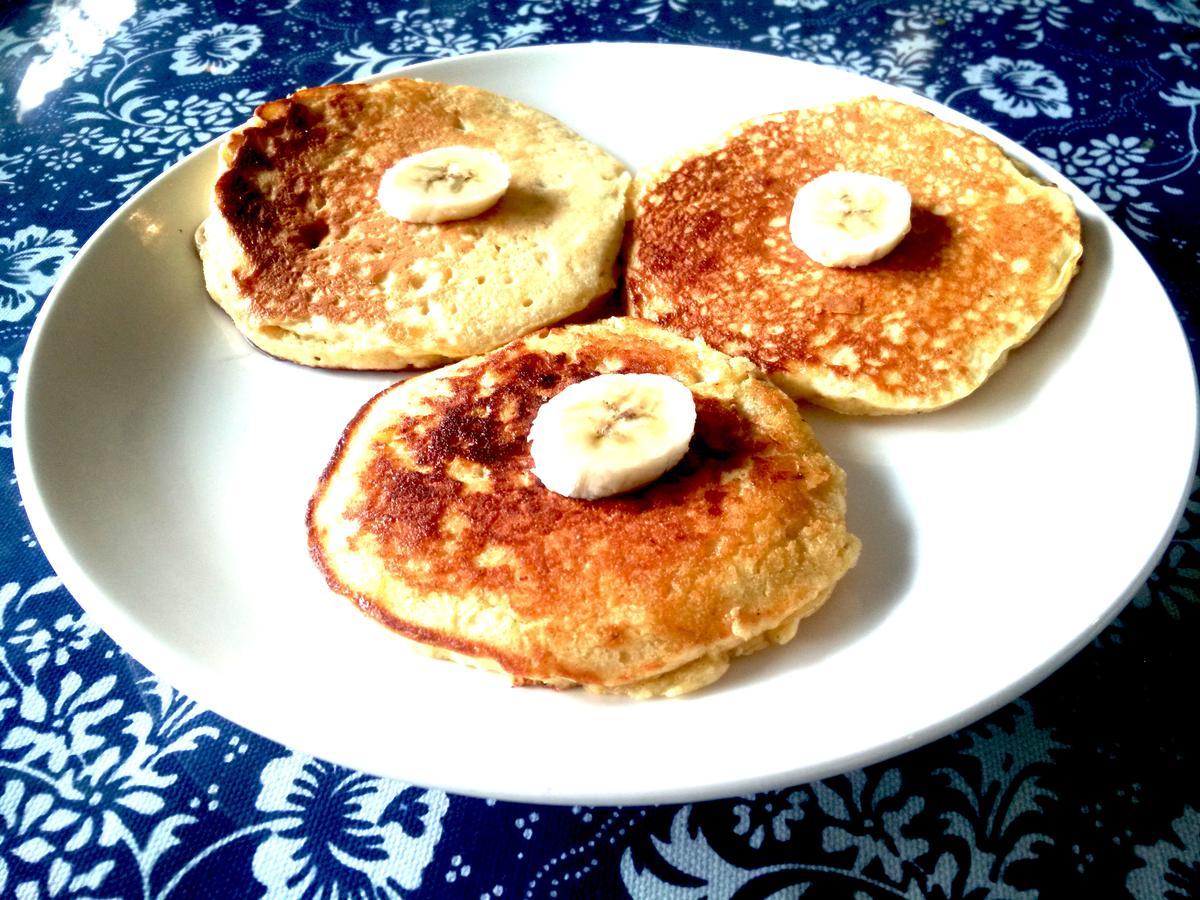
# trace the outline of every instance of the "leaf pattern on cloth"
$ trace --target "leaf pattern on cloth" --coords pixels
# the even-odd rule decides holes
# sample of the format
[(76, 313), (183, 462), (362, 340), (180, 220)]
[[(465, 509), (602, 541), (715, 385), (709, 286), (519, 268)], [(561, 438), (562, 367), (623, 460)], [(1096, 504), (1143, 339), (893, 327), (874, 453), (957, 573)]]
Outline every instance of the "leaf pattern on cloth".
[[(0, 456), (10, 468), (0, 503), (0, 897), (324, 897), (787, 897), (1032, 898), (1040, 895), (1174, 897), (1200, 894), (1200, 797), (1195, 790), (1196, 738), (1163, 727), (1190, 711), (1200, 613), (1200, 503), (1196, 485), (1164, 557), (1118, 620), (1050, 680), (977, 724), (897, 759), (820, 781), (703, 803), (627, 808), (554, 807), (474, 799), (351, 771), (281, 747), (201, 708), (126, 657), (62, 589), (30, 530), (12, 474), (11, 400), (34, 315), (83, 243), (124, 200), (183, 156), (241, 122), (262, 102), (302, 85), (364, 77), (401, 65), (477, 51), (600, 40), (677, 41), (767, 52), (834, 66), (916, 90), (997, 128), (1041, 155), (1107, 211), (1164, 277), (1191, 340), (1200, 245), (1190, 201), (1200, 190), (1200, 7), (1191, 0), (902, 0), (895, 2), (688, 0), (448, 0), (444, 2), (203, 0), (196, 3), (115, 0), (103, 4), (25, 3), (0, 8)], [(744, 724), (747, 741), (776, 740), (767, 721)], [(410, 739), (420, 742), (438, 723), (413, 721)], [(522, 735), (480, 735), (481, 747)], [(683, 744), (651, 752), (704, 752)]]
[(1189, 806), (1171, 824), (1171, 836), (1148, 847), (1137, 847), (1135, 853), (1146, 863), (1143, 867), (1130, 872), (1125, 886), (1136, 900), (1182, 900), (1200, 894), (1200, 812)]
[(29, 225), (7, 237), (0, 234), (0, 322), (19, 322), (34, 310), (37, 301), (48, 293), (66, 264), (78, 249), (73, 232), (68, 229), (50, 231), (38, 225)]

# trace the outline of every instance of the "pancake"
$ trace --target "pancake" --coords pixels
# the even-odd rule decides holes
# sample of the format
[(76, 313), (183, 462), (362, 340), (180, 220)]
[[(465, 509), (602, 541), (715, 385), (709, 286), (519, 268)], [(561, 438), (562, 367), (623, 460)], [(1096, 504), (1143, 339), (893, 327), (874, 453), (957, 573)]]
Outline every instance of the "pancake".
[[(871, 97), (831, 105), (784, 112), (744, 122), (713, 145), (682, 155), (636, 179), (625, 296), (629, 312), (730, 353), (749, 357), (790, 394), (846, 413), (884, 414), (929, 411), (966, 397), (1003, 364), (1009, 351), (1029, 338), (1060, 303), (1082, 253), (1079, 218), (1067, 195), (1026, 175), (991, 141), (907, 104)], [(789, 239), (789, 213), (799, 187), (834, 169), (885, 176), (906, 185), (913, 198), (912, 230), (890, 254), (861, 268), (829, 268), (813, 261)]]
[[(372, 84), (342, 84), (306, 89), (259, 107), (254, 117), (223, 142), (210, 214), (196, 234), (208, 290), (246, 337), (272, 355), (313, 366), (361, 369), (393, 369), (428, 366), (490, 350), (520, 335), (583, 310), (614, 290), (614, 263), (623, 233), (629, 176), (617, 160), (543, 112), (477, 88), (395, 79)], [(410, 224), (384, 213), (375, 196), (383, 172), (402, 158), (437, 147), (462, 145), (496, 150), (512, 172), (510, 188), (493, 208), (472, 218), (436, 224)]]
[[(751, 365), (639, 321), (623, 318), (541, 331), (494, 351), (399, 383), (374, 397), (349, 424), (315, 491), (308, 510), (309, 548), (331, 587), (393, 630), (424, 645), (426, 652), (506, 673), (515, 684), (576, 685), (640, 697), (684, 693), (709, 683), (725, 672), (731, 658), (792, 639), (800, 620), (820, 607), (858, 556), (859, 542), (845, 527), (845, 473), (824, 453), (792, 402)], [(698, 420), (688, 452), (675, 468), (639, 490), (598, 500), (572, 499), (546, 490), (532, 474), (527, 432), (541, 404), (568, 386), (594, 375), (612, 371), (665, 373), (692, 389)]]

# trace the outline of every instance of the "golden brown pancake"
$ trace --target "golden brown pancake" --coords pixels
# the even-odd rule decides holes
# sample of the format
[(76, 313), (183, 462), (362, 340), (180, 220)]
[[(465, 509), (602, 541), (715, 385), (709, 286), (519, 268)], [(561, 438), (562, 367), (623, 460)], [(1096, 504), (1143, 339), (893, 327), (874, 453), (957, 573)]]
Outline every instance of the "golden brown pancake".
[[(518, 684), (576, 685), (639, 696), (683, 693), (714, 681), (733, 657), (792, 639), (799, 620), (818, 609), (858, 556), (859, 541), (845, 529), (845, 474), (822, 450), (793, 403), (753, 366), (637, 320), (613, 319), (538, 332), (495, 351), (400, 383), (375, 396), (348, 426), (309, 506), (310, 551), (332, 587), (383, 623), (438, 655), (505, 672)], [(546, 490), (532, 474), (527, 432), (541, 404), (574, 382), (611, 371), (667, 374), (691, 388), (697, 407), (696, 431), (684, 460), (658, 480), (635, 491), (598, 500), (571, 499)]]
[[(1023, 174), (993, 142), (909, 105), (875, 97), (770, 115), (741, 124), (716, 144), (683, 155), (637, 178), (625, 297), (630, 313), (754, 361), (790, 394), (847, 413), (906, 413), (935, 409), (968, 395), (1005, 361), (1007, 352), (1030, 337), (1059, 304), (1082, 254), (1079, 219), (1068, 196)], [(833, 169), (881, 175), (905, 184), (913, 198), (912, 229), (895, 250), (878, 261), (859, 268), (824, 267), (809, 258), (790, 241), (788, 216), (800, 186)]]
[[(308, 89), (259, 107), (253, 119), (223, 142), (211, 213), (196, 235), (209, 291), (251, 341), (273, 355), (314, 366), (377, 369), (426, 366), (486, 351), (520, 335), (578, 312), (612, 291), (614, 264), (623, 232), (628, 175), (617, 160), (545, 113), (477, 88), (398, 79), (371, 84), (344, 84)], [(512, 172), (510, 188), (494, 207), (472, 218), (436, 224), (411, 224), (386, 214), (375, 196), (383, 172), (405, 156), (449, 144), (475, 146), (498, 151)]]

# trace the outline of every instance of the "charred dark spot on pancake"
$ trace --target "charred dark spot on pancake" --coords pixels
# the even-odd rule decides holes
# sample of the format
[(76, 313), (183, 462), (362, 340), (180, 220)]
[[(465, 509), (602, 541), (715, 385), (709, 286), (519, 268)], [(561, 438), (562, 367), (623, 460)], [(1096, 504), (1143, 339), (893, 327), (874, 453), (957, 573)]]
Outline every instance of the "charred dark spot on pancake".
[[(634, 343), (586, 347), (575, 359), (526, 350), (495, 354), (487, 370), (495, 385), (488, 387), (477, 367), (451, 380), (452, 394), (426, 400), (431, 412), (397, 422), (387, 440), (406, 449), (407, 464), (382, 445), (360, 481), (361, 501), (349, 513), (382, 549), (389, 564), (410, 583), (434, 589), (451, 577), (459, 586), (501, 587), (519, 594), (527, 610), (554, 603), (557, 579), (563, 577), (563, 552), (572, 557), (568, 566), (586, 564), (588, 552), (620, 555), (609, 564), (620, 572), (627, 563), (652, 569), (651, 558), (660, 553), (700, 552), (727, 523), (721, 520), (734, 496), (724, 477), (744, 467), (756, 483), (799, 477), (794, 458), (769, 452), (770, 443), (730, 404), (707, 396), (696, 396), (697, 426), (689, 449), (677, 466), (641, 489), (591, 502), (550, 493), (530, 473), (528, 430), (540, 406), (559, 390), (599, 373), (598, 362), (618, 360), (625, 372), (664, 371), (663, 353)], [(465, 461), (485, 467), (490, 490), (481, 491), (454, 478), (450, 471)], [(500, 549), (512, 564), (481, 565), (479, 554)], [(451, 538), (443, 530), (451, 517), (459, 526)]]
[(287, 114), (288, 126), (298, 131), (305, 131), (313, 127), (321, 118), (319, 113), (303, 104), (299, 103), (292, 103), (289, 108)]
[(265, 212), (262, 193), (256, 182), (237, 169), (224, 172), (218, 181), (216, 194), (222, 215), (230, 220), (242, 223), (245, 229), (261, 228), (270, 224), (265, 220)]
[(456, 458), (493, 467), (502, 466), (517, 457), (527, 459), (527, 436), (528, 428), (541, 405), (552, 395), (551, 389), (565, 381), (569, 384), (588, 376), (578, 371), (573, 373), (566, 370), (565, 357), (546, 357), (532, 354), (519, 356), (500, 366), (497, 373), (500, 383), (495, 391), (485, 392), (469, 378), (465, 380), (464, 391), (450, 400), (435, 404), (436, 418), (434, 425), (425, 435), (415, 456), (421, 466), (443, 467)]
[(330, 225), (324, 220), (318, 219), (297, 227), (297, 235), (301, 244), (310, 249), (318, 248), (330, 232)]
[(701, 447), (700, 460), (729, 461), (751, 448), (750, 439), (750, 426), (739, 413), (725, 404), (711, 398), (696, 398), (697, 422), (692, 444), (693, 448)]
[(431, 478), (421, 472), (400, 466), (384, 452), (375, 457), (363, 479), (364, 492), (369, 492), (367, 502), (360, 514), (370, 517), (371, 525), (370, 531), (378, 537), (385, 535), (396, 535), (404, 545), (413, 545), (438, 536), (442, 509), (457, 496), (457, 481)]
[(707, 510), (710, 516), (719, 516), (721, 513), (721, 502), (724, 498), (725, 492), (717, 487), (704, 492), (705, 501), (709, 504)]
[(938, 215), (928, 208), (914, 205), (912, 211), (910, 232), (891, 253), (861, 270), (866, 271), (870, 269), (881, 271), (927, 272), (938, 269), (942, 263), (942, 255), (952, 239), (952, 230), (946, 217)]
[(265, 137), (259, 132), (255, 130), (243, 133), (241, 142), (235, 155), (232, 168), (239, 169), (269, 169), (273, 167)]
[[(326, 137), (321, 114), (303, 103), (289, 98), (263, 104), (255, 111), (263, 123), (246, 128), (235, 137), (228, 169), (216, 180), (215, 197), (219, 209), (252, 260), (272, 260), (287, 251), (281, 244), (295, 242), (308, 249), (318, 247), (329, 233), (329, 223), (324, 221), (287, 222), (288, 211), (277, 206), (274, 195), (293, 191), (297, 196), (306, 193), (305, 173), (302, 168), (288, 175), (289, 162), (303, 155), (308, 147), (321, 142)], [(260, 173), (272, 172), (279, 180), (274, 190), (263, 190)], [(248, 288), (263, 275), (260, 267), (253, 275), (238, 277)]]

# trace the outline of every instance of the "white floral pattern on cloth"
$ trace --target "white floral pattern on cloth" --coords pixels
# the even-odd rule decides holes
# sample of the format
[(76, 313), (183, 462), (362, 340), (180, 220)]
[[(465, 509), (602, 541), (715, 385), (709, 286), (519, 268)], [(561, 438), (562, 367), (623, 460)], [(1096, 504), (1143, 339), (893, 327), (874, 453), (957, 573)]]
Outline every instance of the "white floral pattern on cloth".
[(1126, 887), (1135, 900), (1184, 900), (1200, 894), (1200, 812), (1187, 805), (1179, 817), (1171, 823), (1172, 835), (1148, 847), (1138, 847), (1135, 852), (1145, 862), (1145, 866), (1131, 872), (1126, 881)]
[(1040, 114), (1054, 118), (1069, 118), (1072, 114), (1066, 86), (1062, 79), (1037, 62), (1028, 60), (1013, 60), (1001, 57), (991, 57), (983, 63), (968, 67), (963, 74), (964, 80), (977, 88), (980, 96), (991, 102), (995, 110), (1016, 118), (1032, 117)]
[(1148, 10), (1161, 22), (1174, 23), (1184, 23), (1195, 28), (1200, 26), (1200, 6), (1193, 0), (1134, 0), (1135, 5), (1143, 9)]
[(65, 265), (78, 249), (73, 232), (68, 229), (50, 231), (38, 225), (30, 225), (9, 236), (0, 235), (0, 322), (13, 322), (21, 320), (34, 310), (37, 301), (46, 295)]
[(65, 599), (58, 578), (48, 577), (23, 590), (14, 582), (0, 588), (0, 627), (11, 636), (0, 648), (0, 670), (5, 676), (0, 697), (0, 784), (0, 815), (18, 840), (0, 873), (18, 896), (58, 895), (65, 888), (75, 897), (87, 889), (105, 897), (108, 877), (120, 863), (132, 864), (148, 878), (161, 855), (177, 845), (176, 829), (198, 821), (194, 815), (168, 812), (164, 794), (178, 782), (173, 760), (219, 734), (216, 727), (193, 721), (202, 711), (160, 683), (144, 694), (160, 701), (157, 710), (128, 708), (115, 673), (84, 679), (85, 668), (73, 663), (90, 649), (98, 631), (85, 617), (60, 612), (50, 630), (36, 628), (36, 613), (44, 606)]
[(228, 75), (235, 71), (241, 62), (252, 56), (261, 46), (261, 30), (256, 26), (240, 26), (223, 23), (210, 28), (191, 32), (180, 37), (176, 42), (176, 48), (171, 56), (170, 70), (181, 75), (209, 74), (214, 75)]
[(0, 410), (5, 416), (0, 422), (0, 449), (9, 449), (12, 445), (11, 422), (7, 412), (10, 399), (16, 382), (17, 370), (13, 360), (7, 356), (0, 356)]
[[(829, 896), (852, 896), (855, 889), (867, 896), (933, 897), (940, 896), (1032, 897), (1008, 880), (1010, 868), (1032, 857), (1031, 849), (1053, 839), (1035, 827), (1045, 813), (1039, 803), (1054, 796), (1039, 784), (1062, 745), (1034, 722), (1028, 706), (1019, 706), (1009, 728), (986, 724), (968, 731), (957, 756), (936, 774), (943, 786), (906, 787), (901, 769), (883, 766), (783, 792), (767, 792), (735, 803), (733, 835), (751, 834), (750, 847), (764, 850), (756, 865), (745, 865), (746, 852), (713, 824), (709, 810), (690, 806), (677, 811), (666, 836), (627, 850), (620, 861), (623, 884), (633, 897), (733, 897), (744, 888), (756, 896), (785, 890), (795, 897), (811, 889), (829, 891)], [(798, 843), (805, 830), (820, 841), (820, 855), (804, 858), (780, 852)], [(968, 861), (953, 852), (947, 834), (977, 847)], [(747, 824), (758, 819), (763, 823), (751, 831)], [(774, 838), (769, 846), (753, 836)], [(930, 814), (935, 797), (938, 812)]]
[[(206, 711), (126, 658), (51, 576), (22, 511), (8, 453), (0, 532), (0, 897), (466, 897), (496, 900), (577, 896), (671, 898), (754, 896), (976, 898), (1110, 895), (1122, 885), (1137, 899), (1200, 894), (1200, 795), (1194, 790), (1198, 740), (1167, 725), (1188, 711), (1200, 617), (1200, 481), (1161, 562), (1117, 621), (1051, 680), (976, 725), (916, 752), (835, 778), (706, 803), (602, 809), (489, 802), (349, 771), (278, 746)], [(246, 118), (258, 104), (301, 85), (368, 76), (390, 67), (474, 51), (592, 40), (681, 41), (769, 52), (839, 67), (917, 90), (988, 123), (1042, 155), (1114, 217), (1163, 275), (1189, 331), (1200, 248), (1189, 199), (1199, 194), (1200, 9), (1193, 0), (929, 0), (853, 4), (816, 0), (614, 0), (447, 0), (443, 2), (203, 0), (193, 4), (148, 0), (103, 26), (106, 37), (72, 54), (66, 77), (17, 120), (10, 108), (31, 62), (48, 57), (55, 26), (71, 16), (72, 3), (7, 4), (0, 12), (0, 449), (11, 447), (11, 397), (33, 315), (80, 246), (125, 199), (181, 157)], [(774, 740), (765, 722), (747, 726), (747, 740)], [(423, 740), (436, 723), (413, 721), (412, 740)], [(481, 742), (523, 737), (481, 734)]]
[(892, 83), (913, 87), (919, 87), (937, 49), (937, 42), (931, 37), (922, 33), (895, 38), (872, 55), (856, 48), (840, 46), (832, 33), (809, 33), (799, 22), (782, 26), (771, 26), (766, 33), (751, 37), (753, 43), (761, 43), (772, 50), (810, 61), (831, 66)]
[(449, 804), (446, 794), (348, 771), (294, 752), (269, 763), (262, 771), (262, 790), (255, 805), (270, 817), (270, 835), (258, 847), (253, 858), (253, 873), (271, 897), (331, 897), (344, 896), (399, 897), (421, 885), (421, 875), (441, 837), (441, 821)]

